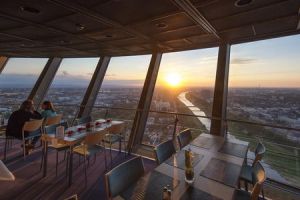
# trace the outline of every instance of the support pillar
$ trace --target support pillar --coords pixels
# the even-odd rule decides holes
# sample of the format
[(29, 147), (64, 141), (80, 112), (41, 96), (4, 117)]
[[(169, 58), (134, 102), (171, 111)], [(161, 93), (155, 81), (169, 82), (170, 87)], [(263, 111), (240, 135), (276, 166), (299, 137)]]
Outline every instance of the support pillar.
[(145, 81), (143, 89), (140, 100), (138, 106), (138, 110), (136, 113), (131, 133), (128, 144), (128, 149), (131, 150), (134, 146), (136, 144), (140, 144), (142, 141), (146, 125), (151, 103), (154, 90), (159, 69), (160, 64), (162, 56), (162, 53), (158, 52), (156, 52), (152, 54), (152, 55), (150, 63)]
[(33, 100), (37, 108), (42, 102), (50, 86), (59, 67), (61, 63), (62, 59), (62, 58), (55, 57), (53, 58), (49, 58), (43, 70), (35, 84), (35, 85), (30, 94), (28, 98)]
[(98, 93), (100, 89), (110, 61), (111, 57), (107, 56), (103, 56), (105, 57), (101, 57), (98, 63), (96, 68), (89, 85), (84, 96), (79, 112), (77, 116), (78, 117), (84, 117), (90, 115), (91, 112), (97, 97)]
[(212, 112), (212, 116), (210, 133), (214, 135), (223, 136), (225, 136), (226, 128), (226, 120), (225, 122), (226, 116), (227, 101), (228, 83), (229, 70), (230, 56), (230, 45), (228, 44), (221, 44), (219, 48), (218, 59), (216, 74), (215, 84), (214, 95)]
[(0, 74), (1, 74), (3, 70), (6, 65), (9, 58), (4, 56), (0, 56)]

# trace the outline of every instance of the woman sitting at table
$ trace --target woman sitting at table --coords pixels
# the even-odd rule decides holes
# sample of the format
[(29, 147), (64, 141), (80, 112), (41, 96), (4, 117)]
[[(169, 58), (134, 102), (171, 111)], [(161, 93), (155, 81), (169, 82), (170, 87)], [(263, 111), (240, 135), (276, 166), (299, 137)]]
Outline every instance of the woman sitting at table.
[[(41, 114), (34, 109), (32, 100), (25, 100), (20, 107), (19, 110), (13, 112), (9, 118), (6, 130), (6, 135), (9, 136), (22, 140), (22, 129), (25, 123), (26, 122), (31, 120), (32, 119), (42, 119), (42, 118)], [(26, 144), (26, 150), (27, 152), (34, 147), (35, 144), (39, 138), (40, 137), (36, 137), (31, 141), (31, 145), (27, 139)]]
[(57, 113), (55, 111), (53, 104), (49, 101), (44, 101), (41, 107), (44, 110), (41, 113), (42, 117), (45, 119), (49, 117), (53, 117), (57, 115)]

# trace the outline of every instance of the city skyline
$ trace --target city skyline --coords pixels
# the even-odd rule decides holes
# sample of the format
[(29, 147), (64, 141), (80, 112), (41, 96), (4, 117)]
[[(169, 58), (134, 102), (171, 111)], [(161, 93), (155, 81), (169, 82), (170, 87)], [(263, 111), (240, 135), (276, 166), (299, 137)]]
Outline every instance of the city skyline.
[[(232, 45), (231, 50), (230, 70), (229, 79), (229, 87), (259, 87), (266, 88), (270, 87), (275, 88), (300, 88), (300, 82), (299, 78), (300, 70), (300, 59), (297, 53), (297, 49), (300, 45), (300, 36), (290, 36), (285, 38), (274, 39), (242, 44)], [(218, 50), (218, 48), (203, 49), (163, 54), (160, 68), (157, 80), (157, 86), (166, 86), (166, 77), (171, 74), (179, 74), (181, 79), (178, 87), (214, 87)], [(144, 82), (151, 56), (149, 55), (141, 56), (114, 57), (112, 58), (103, 82), (103, 87), (111, 86), (116, 87), (121, 85), (125, 87), (141, 87)], [(11, 58), (0, 76), (0, 87), (22, 86), (29, 87), (33, 86), (36, 80), (47, 60), (46, 58), (38, 58), (34, 59), (26, 58)], [(52, 87), (87, 87), (99, 58), (64, 58), (54, 79)]]

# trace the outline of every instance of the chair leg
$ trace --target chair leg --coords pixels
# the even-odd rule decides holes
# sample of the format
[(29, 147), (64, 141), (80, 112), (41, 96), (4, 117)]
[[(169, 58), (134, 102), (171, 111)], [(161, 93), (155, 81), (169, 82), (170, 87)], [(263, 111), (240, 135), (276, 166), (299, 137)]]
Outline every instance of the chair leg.
[(263, 187), (262, 185), (262, 194), (263, 200), (265, 200), (264, 192)]
[(88, 164), (87, 167), (89, 167), (90, 163), (90, 159), (91, 158), (87, 157)]
[(64, 150), (64, 160), (63, 158), (64, 162), (66, 158), (66, 150)]
[(96, 155), (95, 153), (94, 156), (94, 163), (92, 164), (95, 164), (97, 156)]
[(124, 143), (124, 157), (126, 158), (127, 153), (126, 152), (126, 144), (125, 137), (123, 141)]
[(23, 158), (25, 161), (26, 153), (26, 144), (24, 139), (23, 141)]
[(106, 152), (105, 143), (103, 143), (104, 152), (105, 166), (105, 172), (107, 169), (107, 163)]
[(6, 160), (7, 150), (8, 142), (8, 138), (5, 138), (5, 143), (4, 156), (4, 160)]
[(66, 167), (66, 177), (68, 177), (68, 171), (69, 165), (69, 161), (70, 157), (69, 159), (70, 155), (69, 154), (71, 153), (67, 152), (67, 156)]
[(58, 151), (56, 151), (56, 175), (57, 177), (58, 165)]
[(244, 180), (245, 185), (245, 189), (248, 193), (248, 183), (245, 181)]
[(239, 179), (238, 184), (238, 189), (241, 189), (241, 184)]
[(45, 149), (44, 144), (42, 144), (42, 154), (41, 158), (40, 171), (43, 167), (44, 157), (44, 153)]
[(84, 156), (84, 163), (85, 177), (85, 187), (87, 184), (87, 173), (86, 160), (86, 156)]
[(111, 150), (112, 144), (110, 142), (110, 155), (111, 165), (111, 169), (113, 165), (112, 156), (112, 148)]

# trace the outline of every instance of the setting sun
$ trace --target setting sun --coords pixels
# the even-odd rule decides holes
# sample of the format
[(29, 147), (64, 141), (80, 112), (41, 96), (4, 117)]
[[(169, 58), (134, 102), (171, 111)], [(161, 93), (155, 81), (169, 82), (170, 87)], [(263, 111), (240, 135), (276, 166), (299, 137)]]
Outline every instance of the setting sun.
[(173, 87), (174, 87), (178, 86), (181, 82), (181, 76), (179, 74), (175, 73), (170, 73), (172, 74), (168, 74), (166, 77), (166, 81), (168, 84), (169, 85)]

